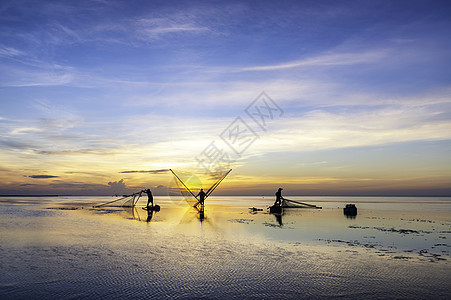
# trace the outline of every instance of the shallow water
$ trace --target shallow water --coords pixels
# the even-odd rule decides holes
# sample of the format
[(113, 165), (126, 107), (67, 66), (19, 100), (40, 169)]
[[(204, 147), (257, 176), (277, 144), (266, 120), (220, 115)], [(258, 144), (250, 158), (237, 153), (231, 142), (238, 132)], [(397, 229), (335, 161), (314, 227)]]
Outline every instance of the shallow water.
[[(270, 215), (266, 209), (274, 199), (259, 197), (212, 197), (206, 203), (203, 216), (178, 198), (155, 197), (162, 210), (150, 215), (140, 207), (131, 208), (105, 207), (95, 209), (91, 206), (115, 199), (110, 197), (0, 198), (0, 298), (120, 298), (286, 298), (315, 297), (366, 298), (449, 298), (451, 291), (450, 246), (448, 241), (451, 233), (451, 198), (351, 197), (289, 197), (295, 200), (321, 205), (323, 210), (305, 209), (287, 209), (282, 216)], [(359, 210), (356, 218), (347, 218), (342, 211), (345, 203), (355, 203)], [(252, 212), (249, 207), (260, 208), (264, 211)]]

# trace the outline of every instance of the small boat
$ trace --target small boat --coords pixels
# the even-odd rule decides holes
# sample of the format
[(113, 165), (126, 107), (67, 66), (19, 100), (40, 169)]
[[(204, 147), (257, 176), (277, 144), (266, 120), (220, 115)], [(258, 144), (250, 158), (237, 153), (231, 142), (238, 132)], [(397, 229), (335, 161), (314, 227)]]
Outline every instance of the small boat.
[(356, 216), (357, 214), (357, 209), (355, 205), (356, 204), (346, 204), (346, 206), (344, 209), (343, 207), (344, 215), (351, 216)]

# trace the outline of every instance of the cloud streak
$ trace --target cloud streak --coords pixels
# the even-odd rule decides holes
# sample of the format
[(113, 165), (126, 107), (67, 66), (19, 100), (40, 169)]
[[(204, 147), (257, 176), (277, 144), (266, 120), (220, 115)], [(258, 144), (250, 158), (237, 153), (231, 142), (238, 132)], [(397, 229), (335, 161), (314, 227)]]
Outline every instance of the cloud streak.
[(362, 64), (374, 64), (389, 56), (389, 52), (385, 50), (381, 50), (379, 51), (366, 51), (362, 52), (340, 53), (332, 53), (290, 62), (273, 65), (256, 66), (240, 68), (236, 71), (268, 71), (288, 69), (303, 67), (317, 67), (340, 66)]
[(6, 47), (2, 46), (4, 47), (0, 47), (0, 57), (5, 57), (7, 58), (21, 56), (26, 54), (24, 52), (14, 48), (10, 47)]
[(153, 174), (157, 174), (168, 173), (169, 171), (169, 169), (160, 169), (156, 170), (136, 170), (122, 171), (118, 173), (142, 173)]
[(135, 22), (136, 28), (137, 36), (145, 40), (149, 39), (151, 40), (155, 39), (159, 39), (165, 36), (173, 34), (192, 34), (205, 33), (210, 31), (207, 27), (194, 25), (191, 20), (191, 22), (187, 22), (186, 17), (181, 20), (179, 15), (162, 18), (156, 18), (140, 19)]
[(50, 175), (29, 175), (31, 176), (27, 176), (27, 177), (35, 179), (45, 179), (56, 178), (60, 176)]

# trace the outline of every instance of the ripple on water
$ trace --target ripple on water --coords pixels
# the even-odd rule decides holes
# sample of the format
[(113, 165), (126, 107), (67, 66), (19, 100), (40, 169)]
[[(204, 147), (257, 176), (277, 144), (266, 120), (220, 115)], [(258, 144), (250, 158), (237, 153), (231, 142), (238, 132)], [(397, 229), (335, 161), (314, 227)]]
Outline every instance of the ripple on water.
[[(17, 247), (2, 243), (0, 247), (0, 294), (6, 298), (97, 298), (101, 299), (120, 298), (228, 298), (315, 298), (319, 297), (370, 298), (429, 298), (444, 298), (450, 293), (448, 264), (424, 262), (380, 257), (372, 250), (357, 244), (351, 247), (337, 243), (333, 244), (309, 245), (303, 242), (281, 242), (263, 238), (228, 238), (219, 230), (209, 227), (191, 227), (189, 222), (177, 225), (167, 222), (147, 224), (107, 215), (95, 215), (89, 212), (73, 211), (54, 212), (47, 209), (46, 213), (63, 213), (65, 218), (56, 218), (59, 223), (47, 227), (50, 243), (28, 244)], [(245, 218), (230, 218), (221, 226), (231, 226), (232, 230), (238, 226), (261, 226), (262, 230), (271, 230), (277, 234), (286, 232), (285, 228), (268, 228), (256, 215), (252, 222), (240, 222)], [(293, 229), (287, 231), (301, 234), (296, 224), (290, 225)], [(436, 247), (447, 250), (443, 243), (435, 242)], [(61, 232), (69, 236), (61, 239)], [(423, 252), (424, 260), (430, 253)]]
[[(288, 298), (321, 296), (328, 297), (340, 297), (394, 296), (400, 297), (414, 295), (415, 289), (424, 292), (426, 279), (421, 274), (421, 268), (415, 268), (406, 274), (406, 266), (378, 261), (372, 263), (361, 255), (353, 258), (339, 253), (318, 252), (314, 249), (290, 245), (278, 246), (227, 244), (220, 241), (215, 244), (191, 247), (191, 251), (170, 253), (158, 249), (158, 244), (148, 250), (149, 245), (125, 246), (113, 250), (102, 246), (89, 246), (11, 249), (6, 253), (2, 251), (1, 265), (3, 269), (0, 288), (4, 296), (13, 295), (23, 297), (31, 295), (54, 298), (87, 297), (113, 298), (122, 297), (130, 298), (134, 297), (215, 298), (239, 298), (244, 295), (254, 298), (271, 298), (283, 295)], [(189, 247), (182, 242), (179, 248)], [(225, 246), (228, 251), (217, 251)], [(380, 290), (381, 285), (387, 292)], [(440, 283), (445, 284), (443, 278)]]

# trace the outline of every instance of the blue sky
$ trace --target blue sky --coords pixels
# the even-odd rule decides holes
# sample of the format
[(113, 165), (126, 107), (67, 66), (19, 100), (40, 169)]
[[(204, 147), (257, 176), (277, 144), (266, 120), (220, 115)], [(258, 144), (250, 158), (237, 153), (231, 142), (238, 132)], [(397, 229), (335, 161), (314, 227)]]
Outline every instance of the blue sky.
[(198, 174), (203, 172), (195, 159), (212, 141), (221, 144), (220, 134), (239, 116), (246, 117), (245, 108), (264, 91), (285, 113), (272, 121), (265, 132), (254, 127), (259, 137), (232, 165), (234, 170), (219, 192), (233, 194), (270, 194), (281, 184), (291, 194), (450, 194), (451, 170), (450, 147), (451, 133), (450, 65), (451, 5), (446, 1), (104, 1), (2, 1), (0, 7), (0, 193), (106, 194), (151, 187), (163, 194), (171, 179), (168, 173), (120, 173), (128, 170), (147, 171), (172, 168)]

